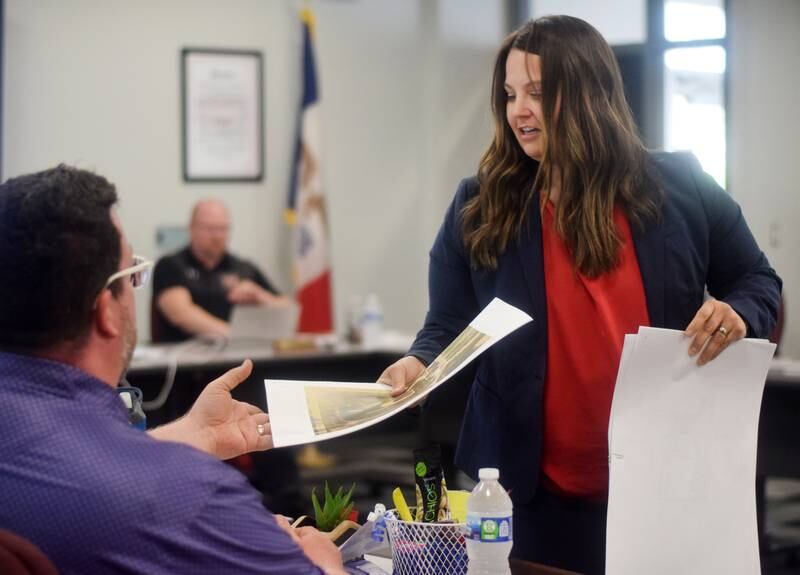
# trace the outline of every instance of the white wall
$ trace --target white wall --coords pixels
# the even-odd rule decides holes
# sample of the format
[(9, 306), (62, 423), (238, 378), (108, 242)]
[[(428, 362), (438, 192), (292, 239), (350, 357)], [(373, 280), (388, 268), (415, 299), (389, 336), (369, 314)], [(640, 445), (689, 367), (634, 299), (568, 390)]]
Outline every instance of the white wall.
[[(262, 265), (281, 288), (290, 291), (288, 232), (281, 219), (291, 169), (296, 107), (299, 94), (299, 3), (279, 0), (142, 0), (135, 2), (123, 0), (6, 0), (3, 178), (65, 162), (97, 170), (116, 182), (122, 198), (122, 221), (137, 251), (154, 255), (156, 226), (185, 223), (190, 205), (201, 196), (219, 195), (229, 203), (235, 222), (233, 249)], [(383, 301), (388, 325), (411, 332), (418, 327), (425, 309), (427, 251), (460, 176), (472, 173), (489, 134), (488, 92), (491, 63), (502, 33), (501, 1), (322, 0), (310, 3), (318, 19), (318, 65), (321, 78), (324, 168), (333, 235), (334, 288), (339, 326), (350, 295), (376, 291)], [(785, 282), (788, 315), (785, 352), (800, 358), (800, 268), (798, 264), (800, 191), (795, 172), (800, 80), (794, 68), (800, 52), (800, 4), (796, 0), (732, 1), (730, 38), (731, 192), (742, 205), (754, 233)], [(258, 184), (187, 184), (181, 181), (179, 59), (182, 46), (245, 48), (263, 50), (265, 67), (266, 180)], [(139, 303), (141, 336), (148, 335), (148, 294)]]
[[(282, 290), (291, 291), (288, 231), (281, 218), (290, 179), (300, 76), (298, 2), (275, 0), (140, 0), (134, 3), (126, 0), (6, 0), (6, 12), (3, 179), (63, 162), (97, 170), (116, 183), (122, 200), (121, 217), (130, 240), (139, 254), (155, 254), (155, 227), (185, 223), (190, 206), (201, 197), (220, 196), (228, 203), (234, 220), (232, 250), (258, 262)], [(317, 53), (322, 95), (323, 171), (331, 219), (335, 299), (339, 327), (350, 295), (376, 292), (383, 302), (388, 326), (411, 332), (419, 326), (426, 308), (427, 251), (459, 178), (472, 173), (489, 134), (488, 91), (492, 57), (502, 34), (501, 1), (481, 2), (365, 0), (312, 2), (318, 25)], [(264, 52), (266, 179), (258, 184), (187, 184), (181, 180), (180, 88), (179, 78), (180, 50), (186, 46), (255, 49)], [(139, 300), (140, 338), (148, 337), (149, 293)], [(481, 33), (453, 35), (445, 25), (457, 14), (460, 28), (475, 26)]]
[(751, 229), (773, 265), (783, 279), (787, 313), (783, 349), (785, 355), (800, 359), (800, 180), (798, 176), (798, 130), (800, 126), (800, 106), (797, 102), (800, 85), (797, 62), (800, 58), (800, 3), (796, 0), (767, 0), (763, 2), (732, 0), (729, 5), (732, 22), (730, 33), (729, 72), (730, 83), (729, 106), (730, 119), (729, 190), (742, 207)]
[[(333, 235), (336, 304), (340, 320), (351, 296), (375, 291), (383, 303), (387, 326), (411, 332), (419, 328), (427, 308), (427, 253), (459, 179), (473, 173), (490, 134), (489, 95), (490, 75), (495, 49), (502, 36), (502, 26), (486, 26), (498, 17), (501, 1), (470, 0), (459, 4), (443, 1), (400, 2), (386, 0), (354, 2), (318, 2), (319, 60), (325, 120), (323, 136)], [(459, 8), (461, 30), (478, 27), (485, 31), (470, 42), (450, 36), (442, 24)], [(486, 42), (487, 28), (493, 40)]]

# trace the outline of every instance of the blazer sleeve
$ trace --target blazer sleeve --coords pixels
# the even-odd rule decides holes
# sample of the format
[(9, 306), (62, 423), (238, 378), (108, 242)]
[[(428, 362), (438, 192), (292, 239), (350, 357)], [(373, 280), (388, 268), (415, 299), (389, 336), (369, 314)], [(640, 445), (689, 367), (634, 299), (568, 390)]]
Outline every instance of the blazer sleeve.
[(460, 213), (465, 203), (478, 190), (475, 178), (462, 180), (454, 199), (448, 209), (443, 223), (437, 235), (430, 253), (428, 281), (429, 299), (429, 307), (423, 328), (419, 332), (408, 353), (416, 357), (426, 365), (430, 364), (453, 339), (465, 328), (478, 312), (478, 306), (472, 283), (469, 256), (464, 249)]
[(740, 206), (715, 181), (711, 176), (704, 172), (696, 158), (690, 154), (690, 170), (700, 194), (709, 228), (709, 263), (707, 286), (710, 295), (731, 305), (747, 324), (747, 337), (766, 338), (776, 325), (782, 282), (757, 244), (744, 218)]

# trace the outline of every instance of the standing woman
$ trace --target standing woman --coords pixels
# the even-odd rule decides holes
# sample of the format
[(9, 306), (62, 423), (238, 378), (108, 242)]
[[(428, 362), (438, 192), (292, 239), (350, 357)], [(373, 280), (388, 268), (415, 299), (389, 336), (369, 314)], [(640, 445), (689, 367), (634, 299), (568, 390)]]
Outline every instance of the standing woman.
[(644, 325), (684, 330), (700, 365), (712, 360), (731, 343), (746, 336), (766, 337), (775, 323), (781, 283), (753, 238), (736, 203), (700, 167), (693, 155), (646, 152), (637, 134), (613, 52), (599, 33), (586, 22), (565, 15), (531, 20), (504, 40), (495, 64), (492, 91), (495, 133), (474, 177), (462, 180), (429, 255), (429, 312), (408, 355), (388, 368), (381, 377), (398, 395), (495, 296), (529, 313), (535, 321), (512, 333), (480, 357), (456, 453), (456, 464), (474, 479), (480, 467), (499, 467), (502, 484), (510, 491), (514, 504), (514, 556), (589, 574), (604, 572), (608, 469), (607, 433), (611, 400), (624, 337)]

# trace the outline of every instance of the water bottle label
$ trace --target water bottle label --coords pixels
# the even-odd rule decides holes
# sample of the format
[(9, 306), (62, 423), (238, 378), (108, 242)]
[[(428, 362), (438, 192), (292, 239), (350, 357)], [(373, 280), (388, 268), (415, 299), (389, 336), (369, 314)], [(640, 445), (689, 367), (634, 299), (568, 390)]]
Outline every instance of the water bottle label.
[(467, 520), (468, 534), (468, 538), (473, 541), (492, 542), (503, 543), (513, 541), (512, 524), (512, 516), (489, 517), (478, 515), (468, 515)]

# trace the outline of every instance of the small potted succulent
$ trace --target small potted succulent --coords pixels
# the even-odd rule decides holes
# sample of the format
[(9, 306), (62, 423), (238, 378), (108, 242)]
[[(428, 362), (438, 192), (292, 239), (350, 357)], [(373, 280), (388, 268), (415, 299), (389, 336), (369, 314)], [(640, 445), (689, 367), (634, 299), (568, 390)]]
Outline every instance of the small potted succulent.
[[(321, 532), (325, 532), (334, 543), (340, 545), (360, 527), (353, 519), (358, 516), (351, 498), (356, 484), (351, 485), (350, 489), (344, 494), (343, 487), (339, 487), (335, 494), (330, 489), (326, 480), (324, 490), (324, 498), (321, 505), (316, 493), (316, 487), (312, 489), (311, 498), (314, 511), (314, 524)], [(306, 522), (302, 518), (297, 522), (301, 525)]]

